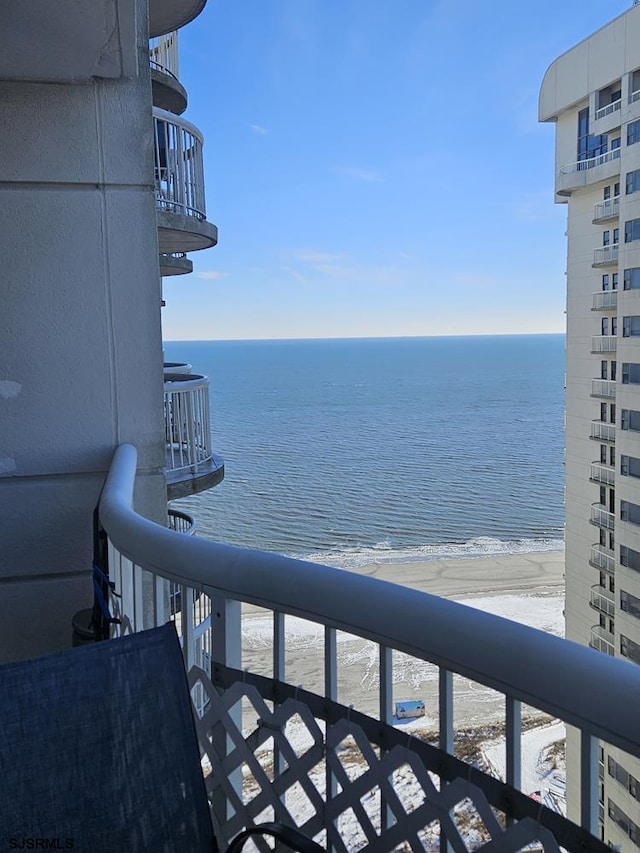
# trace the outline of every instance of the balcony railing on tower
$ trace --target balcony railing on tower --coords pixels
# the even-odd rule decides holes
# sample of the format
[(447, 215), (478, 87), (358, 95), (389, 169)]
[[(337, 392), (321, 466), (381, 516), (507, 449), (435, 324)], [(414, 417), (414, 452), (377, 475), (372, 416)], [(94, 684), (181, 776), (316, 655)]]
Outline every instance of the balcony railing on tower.
[[(205, 683), (195, 670), (190, 681), (200, 723), (217, 743), (216, 768), (207, 778), (219, 842), (267, 808), (342, 853), (351, 848), (341, 834), (345, 814), (352, 811), (366, 840), (375, 849), (421, 848), (427, 829), (460, 850), (467, 849), (454, 816), (461, 802), (471, 802), (485, 823), (482, 841), (492, 839), (505, 851), (521, 850), (536, 840), (548, 851), (607, 851), (598, 837), (598, 770), (599, 740), (640, 758), (637, 708), (640, 703), (640, 668), (582, 646), (445, 599), (347, 571), (181, 535), (137, 516), (131, 507), (136, 467), (135, 449), (127, 445), (118, 448), (100, 500), (99, 519), (107, 538), (116, 636), (172, 619), (179, 634), (187, 667), (197, 664), (210, 675), (219, 693), (202, 693)], [(520, 791), (521, 706), (523, 702), (576, 728), (580, 732), (581, 830)], [(453, 756), (454, 673), (498, 693), (504, 702), (506, 784)], [(438, 748), (393, 726), (394, 674), (407, 665), (435, 695), (430, 701), (439, 720)], [(366, 647), (367, 660), (371, 660), (376, 709), (372, 713), (336, 704), (343, 657), (337, 652), (348, 634)], [(320, 675), (317, 693), (287, 682), (287, 665), (297, 633), (286, 629), (291, 616), (305, 621), (320, 636), (320, 649), (312, 670)], [(241, 603), (249, 604), (267, 624), (263, 638), (269, 661), (250, 666), (243, 659)], [(345, 749), (364, 758), (355, 779), (344, 772)], [(419, 783), (408, 808), (402, 784), (407, 772)], [(180, 585), (179, 609), (168, 606), (167, 582)], [(491, 806), (507, 818), (501, 826), (495, 819)], [(243, 733), (243, 710), (250, 713), (247, 733)], [(305, 731), (290, 731), (294, 722)]]
[(178, 32), (174, 31), (149, 40), (149, 55), (151, 67), (177, 78), (179, 73)]
[(615, 197), (607, 199), (594, 205), (594, 212), (592, 222), (595, 224), (610, 219), (619, 217), (619, 211), (620, 201), (619, 196), (615, 196)]
[(202, 153), (203, 137), (199, 130), (185, 119), (155, 107), (153, 111), (154, 127), (154, 147), (156, 191), (157, 208), (204, 220), (206, 216), (203, 157)]
[(592, 310), (596, 311), (601, 310), (605, 311), (609, 310), (613, 310), (617, 308), (617, 291), (598, 291), (593, 294)]
[(170, 500), (199, 492), (218, 484), (224, 478), (224, 464), (222, 458), (212, 451), (209, 393), (209, 377), (191, 373), (167, 372), (164, 377), (164, 403), (166, 458), (165, 472)]
[(595, 248), (594, 250), (592, 267), (597, 267), (614, 265), (618, 263), (619, 248), (617, 244)]

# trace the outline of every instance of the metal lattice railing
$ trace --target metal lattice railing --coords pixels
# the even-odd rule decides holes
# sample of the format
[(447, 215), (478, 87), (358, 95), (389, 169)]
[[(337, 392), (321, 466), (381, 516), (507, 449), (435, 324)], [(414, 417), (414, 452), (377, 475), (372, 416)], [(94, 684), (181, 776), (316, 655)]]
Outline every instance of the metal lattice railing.
[[(294, 616), (314, 624), (322, 637), (322, 650), (316, 664), (323, 685), (306, 697), (290, 684), (288, 696), (307, 705), (311, 716), (321, 719), (320, 706), (336, 702), (342, 663), (338, 650), (343, 631), (365, 643), (367, 656), (377, 662), (373, 676), (378, 710), (364, 715), (367, 732), (393, 722), (394, 681), (399, 667), (410, 667), (416, 678), (433, 671), (438, 724), (438, 749), (454, 762), (455, 675), (500, 695), (504, 712), (505, 784), (521, 789), (521, 731), (523, 702), (578, 729), (581, 741), (580, 758), (581, 825), (594, 836), (598, 833), (598, 757), (600, 740), (640, 758), (640, 739), (636, 710), (640, 705), (640, 667), (504, 619), (438, 597), (367, 577), (273, 554), (238, 548), (175, 533), (136, 515), (131, 508), (136, 462), (135, 449), (125, 445), (118, 449), (102, 494), (99, 511), (101, 525), (109, 539), (109, 571), (114, 587), (111, 602), (117, 620), (116, 635), (173, 620), (180, 637), (187, 668), (197, 665), (215, 677), (225, 666), (243, 671), (241, 616), (241, 602), (262, 608), (270, 616), (271, 632), (266, 637), (270, 666), (265, 674), (273, 685), (287, 681), (287, 657), (298, 652), (291, 648), (285, 621)], [(546, 812), (537, 805), (541, 823), (569, 851), (604, 850), (602, 843), (576, 826), (562, 839), (545, 819)], [(461, 785), (471, 779), (492, 805), (498, 806), (494, 782), (473, 775), (473, 767), (456, 764)], [(167, 581), (179, 585), (181, 606), (174, 613), (168, 602)], [(505, 800), (504, 813), (520, 826), (530, 812), (519, 812)], [(202, 686), (195, 700), (200, 714), (209, 712), (210, 698)], [(451, 783), (448, 759), (435, 768), (441, 780)], [(237, 791), (243, 783), (230, 762), (228, 774)], [(274, 751), (274, 766), (281, 768), (285, 745)], [(230, 792), (220, 794), (224, 811), (231, 807)], [(251, 669), (241, 677), (250, 685), (254, 673)], [(386, 820), (383, 807), (371, 822)], [(253, 817), (245, 811), (243, 820), (250, 823)], [(274, 698), (276, 705), (288, 697)]]

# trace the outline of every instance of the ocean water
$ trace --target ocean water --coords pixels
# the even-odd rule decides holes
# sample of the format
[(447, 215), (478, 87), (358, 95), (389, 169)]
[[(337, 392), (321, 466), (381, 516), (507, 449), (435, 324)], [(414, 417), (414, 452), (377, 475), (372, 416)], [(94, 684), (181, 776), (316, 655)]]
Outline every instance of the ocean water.
[(525, 335), (507, 336), (294, 341), (166, 342), (165, 359), (188, 362), (211, 379), (213, 446), (225, 459), (225, 481), (215, 489), (175, 503), (196, 517), (199, 535), (347, 567), (375, 561), (406, 561), (562, 548), (563, 416), (564, 335)]

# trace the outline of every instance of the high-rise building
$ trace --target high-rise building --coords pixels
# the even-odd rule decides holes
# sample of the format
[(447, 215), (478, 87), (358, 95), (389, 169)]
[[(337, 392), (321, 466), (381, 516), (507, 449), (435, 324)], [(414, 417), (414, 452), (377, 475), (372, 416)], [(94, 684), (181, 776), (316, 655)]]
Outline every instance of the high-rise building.
[[(556, 124), (555, 201), (567, 204), (566, 472), (566, 637), (588, 645), (607, 655), (625, 658), (640, 666), (640, 8), (635, 5), (555, 60), (546, 72), (540, 93), (539, 118)], [(622, 850), (640, 849), (640, 763), (608, 748), (600, 752), (600, 817), (602, 838)], [(568, 733), (568, 785), (570, 817), (578, 821), (580, 743), (574, 733)]]
[(161, 331), (161, 276), (191, 271), (188, 253), (215, 245), (218, 231), (206, 216), (201, 133), (183, 117), (188, 96), (178, 77), (177, 30), (199, 15), (207, 0), (102, 0), (80, 5), (72, 0), (37, 0), (25, 4), (3, 3), (0, 42), (0, 99), (2, 116), (0, 234), (3, 261), (0, 276), (0, 660), (28, 657), (70, 645), (73, 615), (92, 604), (92, 515), (116, 446), (130, 440), (139, 449), (139, 474), (136, 499), (140, 511), (155, 522), (185, 524), (181, 515), (167, 512), (167, 500), (215, 485), (223, 476), (222, 460), (211, 449), (207, 378), (191, 373), (189, 365), (163, 366)]

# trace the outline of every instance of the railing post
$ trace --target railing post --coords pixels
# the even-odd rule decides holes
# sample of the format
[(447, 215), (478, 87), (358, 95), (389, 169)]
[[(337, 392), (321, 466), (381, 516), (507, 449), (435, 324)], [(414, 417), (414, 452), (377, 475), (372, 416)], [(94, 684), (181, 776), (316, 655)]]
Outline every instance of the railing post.
[[(224, 598), (211, 596), (212, 664), (212, 671), (216, 663), (229, 667), (240, 669), (242, 660), (241, 635), (241, 606), (240, 602)], [(220, 740), (216, 742), (215, 748), (220, 756), (227, 756), (234, 747), (232, 740), (224, 731), (212, 735)], [(213, 813), (230, 815), (230, 806), (223, 791), (219, 790), (214, 796)], [(242, 798), (242, 774), (240, 769), (230, 775), (229, 779), (240, 799)], [(242, 731), (242, 712), (240, 707), (230, 712), (235, 725)]]
[(580, 781), (581, 815), (581, 826), (595, 836), (599, 835), (598, 826), (599, 822), (598, 805), (598, 755), (599, 741), (584, 730), (581, 733)]
[[(506, 779), (506, 783), (519, 790), (521, 789), (521, 703), (510, 696), (506, 696), (505, 718)], [(507, 815), (507, 824), (511, 823), (512, 819)]]
[[(324, 637), (324, 687), (325, 697), (333, 701), (337, 701), (337, 636), (335, 628), (325, 626)], [(332, 771), (329, 762), (325, 760), (325, 799), (327, 803), (336, 796), (338, 790), (336, 777)], [(329, 833), (327, 833), (327, 848), (330, 853), (335, 849), (329, 840)]]
[[(439, 748), (450, 754), (454, 754), (453, 704), (453, 674), (440, 666), (439, 673)], [(452, 853), (452, 847), (441, 828), (440, 841), (440, 853)]]

